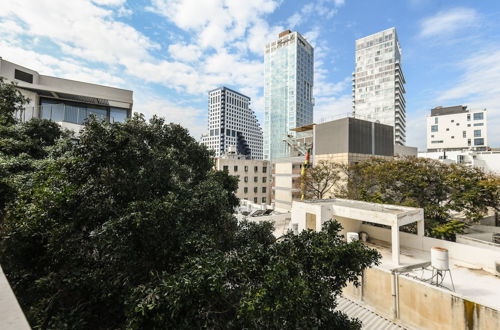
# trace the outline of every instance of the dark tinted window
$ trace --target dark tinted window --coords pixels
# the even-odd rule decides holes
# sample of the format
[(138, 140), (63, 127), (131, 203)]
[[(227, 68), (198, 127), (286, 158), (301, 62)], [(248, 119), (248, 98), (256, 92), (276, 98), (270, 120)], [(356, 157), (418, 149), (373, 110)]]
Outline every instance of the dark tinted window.
[(15, 79), (30, 83), (33, 83), (33, 75), (26, 72), (15, 69), (15, 76), (14, 74)]

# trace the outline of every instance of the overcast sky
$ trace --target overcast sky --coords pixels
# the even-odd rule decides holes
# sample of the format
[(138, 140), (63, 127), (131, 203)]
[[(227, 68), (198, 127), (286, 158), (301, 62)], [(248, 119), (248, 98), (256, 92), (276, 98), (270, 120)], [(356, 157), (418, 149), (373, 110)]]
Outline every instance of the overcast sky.
[(148, 115), (157, 114), (189, 128), (194, 137), (199, 138), (207, 126), (207, 91), (222, 85), (238, 90), (252, 98), (252, 106), (263, 123), (263, 50), (265, 43), (276, 38), (280, 30), (289, 29), (301, 32), (315, 47), (315, 121), (351, 111), (351, 75), (354, 68), (354, 40), (393, 26), (397, 29), (403, 52), (402, 66), (407, 82), (407, 144), (425, 149), (425, 117), (433, 106), (465, 104), (473, 108), (487, 108), (489, 119), (489, 140), (491, 146), (500, 148), (500, 1), (364, 0), (332, 0), (298, 1), (262, 0), (154, 0), (150, 1), (102, 0), (1, 0), (0, 5), (0, 56), (7, 60), (26, 66), (44, 74), (126, 88), (134, 91), (134, 110)]

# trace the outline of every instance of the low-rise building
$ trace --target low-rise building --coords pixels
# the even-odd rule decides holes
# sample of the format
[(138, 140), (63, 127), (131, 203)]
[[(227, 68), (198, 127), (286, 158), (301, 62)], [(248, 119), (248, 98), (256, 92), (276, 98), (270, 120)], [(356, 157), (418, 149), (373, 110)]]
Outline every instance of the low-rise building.
[(272, 200), (276, 210), (289, 211), (294, 200), (299, 200), (301, 196), (300, 187), (301, 170), (304, 165), (306, 151), (309, 152), (311, 165), (315, 165), (321, 160), (343, 164), (353, 164), (374, 157), (381, 157), (394, 158), (394, 134), (392, 126), (350, 117), (322, 123), (308, 125), (294, 129), (298, 136), (286, 140), (294, 157), (273, 159), (272, 165), (273, 187)]
[(89, 116), (93, 115), (100, 119), (111, 122), (122, 122), (131, 116), (133, 101), (133, 92), (129, 90), (66, 79), (43, 75), (32, 69), (27, 68), (0, 58), (0, 77), (16, 83), (19, 91), (30, 100), (22, 113), (17, 114), (21, 121), (26, 121), (35, 118), (48, 119), (59, 123), (62, 127), (70, 129), (78, 133)]
[(447, 163), (455, 163), (467, 166), (479, 168), (486, 172), (500, 175), (500, 151), (485, 151), (463, 150), (454, 150), (450, 151), (442, 150), (444, 151), (420, 152), (418, 153), (418, 157), (428, 158), (438, 160)]
[(440, 106), (432, 109), (430, 116), (427, 117), (427, 151), (452, 150), (462, 150), (466, 149), (475, 150), (486, 150), (488, 145), (487, 132), (487, 113), (486, 109), (480, 110), (473, 110), (467, 109), (467, 106), (459, 105), (455, 106), (444, 107)]
[(270, 162), (266, 160), (259, 160), (245, 159), (245, 156), (239, 155), (230, 149), (230, 152), (226, 153), (223, 157), (215, 159), (215, 163), (216, 170), (222, 171), (226, 171), (231, 175), (239, 177), (239, 182), (238, 189), (236, 193), (237, 197), (242, 200), (247, 200), (256, 204), (270, 204), (271, 188), (271, 173)]

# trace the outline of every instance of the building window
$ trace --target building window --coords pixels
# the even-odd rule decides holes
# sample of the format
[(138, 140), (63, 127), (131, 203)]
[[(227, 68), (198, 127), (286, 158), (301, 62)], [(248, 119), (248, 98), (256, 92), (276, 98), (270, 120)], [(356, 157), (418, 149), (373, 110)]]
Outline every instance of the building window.
[(474, 145), (477, 146), (484, 145), (484, 139), (482, 138), (477, 138), (475, 139), (474, 140)]
[(248, 183), (246, 182), (248, 182), (248, 178), (246, 175), (244, 178), (244, 182)]
[(468, 139), (468, 146), (471, 146), (471, 139)]
[(484, 118), (484, 117), (483, 113), (474, 113), (473, 116), (474, 120), (483, 120)]
[(258, 187), (254, 187), (254, 193), (257, 193), (258, 191)]
[(474, 130), (474, 137), (481, 137), (481, 130)]
[(451, 123), (455, 122), (453, 121), (455, 120), (451, 120)]
[(469, 114), (467, 114), (467, 120), (470, 121), (471, 119), (471, 115)]
[(244, 193), (248, 193), (248, 187), (244, 187)]
[(262, 203), (266, 203), (266, 197), (262, 197)]
[(267, 178), (265, 177), (262, 178), (262, 183), (266, 183), (267, 182)]
[(229, 172), (228, 171), (228, 166), (226, 165), (223, 166), (223, 171)]
[(460, 126), (460, 123), (456, 123), (456, 126)]
[(466, 131), (463, 131), (463, 138), (466, 138)]
[(263, 166), (262, 171), (263, 173), (267, 173), (267, 167), (265, 166)]
[(451, 139), (454, 139), (454, 136), (451, 136)]
[(244, 171), (247, 172), (248, 172), (248, 166), (244, 166)]
[(254, 178), (254, 182), (257, 183), (258, 182), (258, 178), (256, 175)]
[(449, 128), (446, 128), (446, 131), (449, 131)]
[[(474, 126), (476, 127), (480, 126), (484, 126), (484, 123), (474, 123), (473, 127)], [(469, 125), (470, 127), (470, 124)]]
[(28, 83), (33, 83), (33, 75), (29, 73), (15, 69), (14, 74), (14, 78)]
[(471, 127), (471, 124), (466, 125), (469, 127)]
[(255, 173), (258, 172), (258, 166), (254, 166), (254, 171)]
[(266, 187), (262, 187), (262, 193), (266, 193), (267, 192), (267, 188)]
[(443, 143), (443, 140), (434, 140), (436, 141), (431, 141), (432, 144), (438, 144)]
[(110, 107), (110, 123), (121, 122), (125, 122), (127, 119), (127, 115), (128, 111), (126, 109), (116, 108), (112, 107), (111, 109)]
[(234, 166), (234, 172), (237, 172), (238, 170), (238, 166)]
[(431, 128), (431, 132), (438, 132), (438, 125), (432, 125)]
[(433, 123), (438, 124), (438, 117), (435, 117), (435, 122)]
[(256, 197), (254, 197), (254, 203), (258, 203), (258, 198)]

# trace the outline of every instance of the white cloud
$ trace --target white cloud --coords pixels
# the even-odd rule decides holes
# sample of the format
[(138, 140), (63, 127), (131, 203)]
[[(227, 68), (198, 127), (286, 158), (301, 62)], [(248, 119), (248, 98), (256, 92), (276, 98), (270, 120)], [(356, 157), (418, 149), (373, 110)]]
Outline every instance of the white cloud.
[(164, 118), (168, 122), (179, 124), (188, 129), (190, 133), (195, 139), (199, 140), (202, 134), (206, 132), (207, 127), (206, 120), (201, 120), (200, 117), (206, 117), (206, 109), (201, 109), (190, 106), (181, 105), (158, 97), (153, 94), (141, 93), (139, 97), (135, 101), (134, 113), (135, 112), (143, 113), (147, 118), (151, 118), (155, 114)]
[(352, 112), (352, 96), (349, 94), (345, 94), (338, 97), (330, 96), (332, 97), (320, 97), (315, 99), (316, 103), (314, 111), (314, 122), (317, 123), (338, 119), (350, 115)]
[(37, 70), (40, 74), (51, 75), (68, 79), (79, 80), (92, 83), (120, 86), (124, 86), (125, 81), (117, 75), (112, 72), (88, 68), (81, 63), (69, 58), (63, 59), (59, 59), (49, 55), (40, 54), (34, 51), (29, 50), (25, 50), (8, 41), (0, 39), (0, 56), (7, 60), (12, 61), (23, 66)]
[(421, 26), (420, 37), (436, 37), (447, 36), (461, 30), (463, 30), (477, 25), (479, 20), (479, 15), (474, 9), (468, 8), (455, 8), (450, 10), (438, 12), (438, 13), (421, 21)]
[[(197, 36), (196, 43), (203, 48), (210, 48), (218, 50), (237, 41), (244, 42), (247, 34), (251, 34), (250, 30), (256, 27), (261, 33), (264, 28), (266, 30), (262, 34), (267, 35), (267, 23), (261, 19), (263, 16), (274, 11), (280, 2), (273, 0), (206, 0), (202, 1), (196, 0), (153, 0), (153, 5), (147, 8), (151, 11), (166, 17), (178, 27), (187, 31), (195, 32)], [(261, 53), (263, 45), (259, 47), (249, 46), (247, 48), (256, 53)]]
[(500, 114), (500, 48), (494, 49), (486, 49), (473, 55), (460, 63), (459, 66), (464, 72), (455, 86), (442, 92), (437, 99), (438, 102), (460, 102), (468, 105), (473, 109), (488, 109), (489, 144), (496, 147), (500, 147)]
[(122, 5), (127, 1), (125, 0), (92, 0), (95, 4), (109, 6), (118, 6)]
[(201, 49), (196, 45), (189, 45), (181, 43), (178, 43), (169, 45), (168, 50), (172, 58), (181, 61), (192, 62), (197, 61), (200, 57), (202, 53)]

